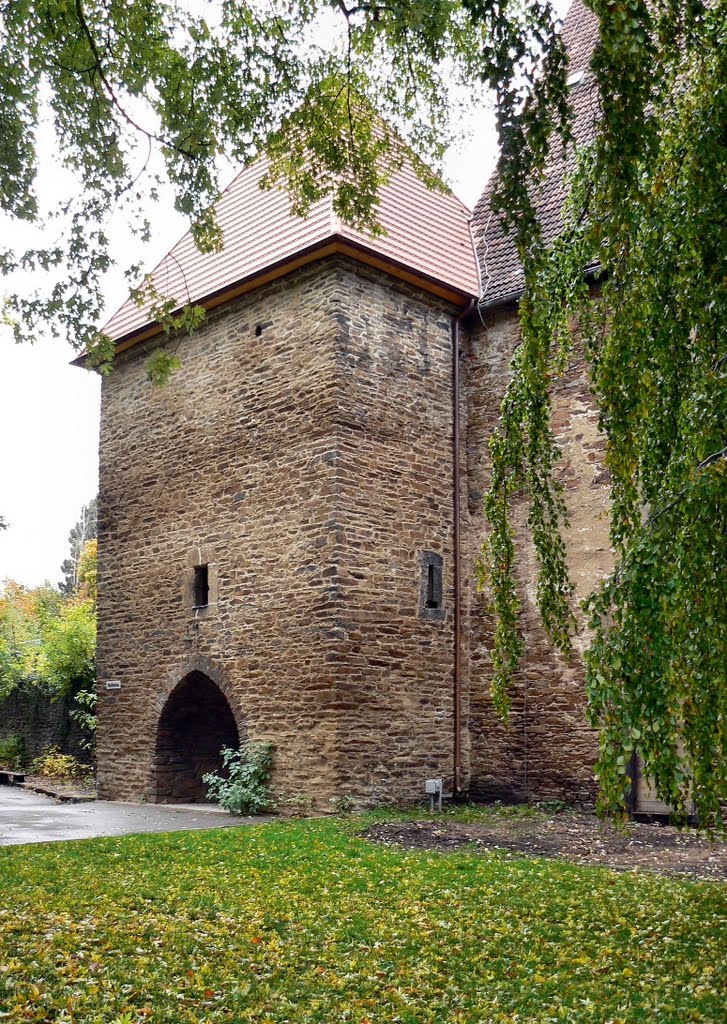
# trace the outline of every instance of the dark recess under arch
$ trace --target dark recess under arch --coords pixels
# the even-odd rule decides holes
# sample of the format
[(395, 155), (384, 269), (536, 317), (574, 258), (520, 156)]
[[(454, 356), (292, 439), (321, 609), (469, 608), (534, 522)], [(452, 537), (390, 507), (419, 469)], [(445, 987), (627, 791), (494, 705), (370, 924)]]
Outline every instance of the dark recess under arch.
[(223, 746), (239, 747), (239, 735), (235, 720), (226, 698), (216, 684), (201, 672), (194, 671), (183, 678), (170, 694), (161, 713), (157, 728), (152, 791), (155, 802), (197, 802), (205, 800), (205, 788), (201, 780), (205, 773), (219, 771), (222, 765), (220, 751)]

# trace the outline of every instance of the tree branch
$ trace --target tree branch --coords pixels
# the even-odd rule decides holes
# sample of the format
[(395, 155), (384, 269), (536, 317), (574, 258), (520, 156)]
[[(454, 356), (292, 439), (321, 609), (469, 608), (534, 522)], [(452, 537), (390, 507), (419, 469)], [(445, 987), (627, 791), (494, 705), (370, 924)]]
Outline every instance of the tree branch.
[[(653, 525), (656, 520), (676, 506), (685, 494), (689, 485), (687, 484), (678, 491), (674, 499), (669, 503), (649, 517), (644, 525), (648, 528)], [(697, 473), (704, 469), (708, 466), (722, 459), (727, 459), (727, 444), (722, 449), (709, 455), (698, 464), (695, 469)]]
[(76, 13), (83, 33), (87, 41), (95, 62), (94, 66), (89, 69), (89, 73), (97, 72), (112, 105), (126, 122), (138, 132), (146, 137), (149, 142), (153, 140), (164, 146), (171, 148), (188, 158), (194, 158), (195, 154), (181, 146), (145, 129), (137, 122), (131, 116), (120, 102), (112, 86), (104, 72), (102, 59), (84, 13), (82, 0), (75, 0)]

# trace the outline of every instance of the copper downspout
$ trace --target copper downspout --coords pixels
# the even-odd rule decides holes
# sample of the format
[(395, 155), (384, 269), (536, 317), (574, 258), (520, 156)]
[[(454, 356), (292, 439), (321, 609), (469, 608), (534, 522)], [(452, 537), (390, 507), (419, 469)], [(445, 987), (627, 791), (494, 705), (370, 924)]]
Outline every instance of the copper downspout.
[(473, 298), (468, 305), (452, 322), (453, 459), (453, 574), (454, 596), (454, 734), (453, 769), (453, 793), (455, 797), (461, 793), (461, 705), (462, 701), (461, 686), (461, 565), (460, 494), (461, 484), (460, 461), (460, 377), (459, 368), (460, 326), (462, 322), (475, 308), (478, 302)]

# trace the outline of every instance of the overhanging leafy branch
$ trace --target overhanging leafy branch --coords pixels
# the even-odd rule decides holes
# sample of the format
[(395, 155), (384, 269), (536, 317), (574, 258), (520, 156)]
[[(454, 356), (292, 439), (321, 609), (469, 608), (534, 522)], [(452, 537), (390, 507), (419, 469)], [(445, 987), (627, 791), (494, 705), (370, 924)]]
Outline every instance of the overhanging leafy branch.
[[(527, 285), (521, 305), (522, 341), (502, 411), (502, 427), (492, 440), (493, 481), (484, 505), (491, 531), (484, 553), (484, 577), (493, 592), (498, 622), (493, 676), (497, 704), (515, 678), (522, 649), (511, 635), (517, 628), (517, 577), (509, 522), (518, 501), (525, 500), (539, 565), (538, 607), (555, 646), (567, 651), (568, 595), (566, 551), (560, 536), (567, 517), (554, 480), (558, 451), (550, 424), (550, 388), (570, 353), (572, 323), (579, 325), (611, 478), (611, 536), (617, 560), (613, 574), (585, 602), (592, 642), (585, 655), (591, 722), (600, 729), (599, 781), (603, 811), (623, 811), (629, 758), (636, 749), (661, 798), (683, 816), (693, 804), (704, 823), (720, 821), (720, 803), (727, 795), (727, 480), (724, 443), (727, 403), (722, 341), (727, 320), (727, 277), (724, 273), (727, 87), (724, 5), (612, 4), (593, 1), (602, 38), (592, 64), (600, 86), (602, 113), (593, 150), (574, 180), (573, 211), (587, 195), (588, 217), (578, 217), (553, 248), (539, 256), (521, 250)], [(596, 260), (603, 273), (602, 296), (588, 296), (583, 271)]]

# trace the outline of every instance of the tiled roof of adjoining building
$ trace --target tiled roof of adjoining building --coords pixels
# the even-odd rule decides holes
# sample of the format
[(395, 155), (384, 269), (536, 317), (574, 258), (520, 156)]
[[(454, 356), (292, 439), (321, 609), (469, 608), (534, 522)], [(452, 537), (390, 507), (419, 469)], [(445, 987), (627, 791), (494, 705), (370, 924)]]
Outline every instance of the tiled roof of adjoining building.
[[(470, 228), (471, 212), (452, 194), (428, 189), (407, 163), (393, 174), (391, 181), (380, 190), (376, 215), (386, 234), (376, 238), (345, 224), (334, 214), (331, 196), (316, 203), (305, 220), (290, 212), (290, 197), (281, 189), (260, 190), (260, 182), (269, 165), (264, 157), (242, 170), (222, 195), (215, 209), (225, 246), (220, 252), (201, 253), (188, 232), (150, 274), (155, 288), (162, 298), (177, 301), (180, 308), (190, 302), (210, 307), (325, 255), (340, 252), (393, 273), (462, 306), (480, 293), (478, 270)], [(124, 345), (158, 331), (147, 304), (139, 307), (129, 298), (104, 326), (103, 332)]]
[[(494, 305), (519, 297), (523, 289), (523, 275), (512, 236), (503, 233), (498, 216), (491, 212), (491, 199), (497, 180), (495, 171), (475, 208), (472, 227), (479, 261), (482, 283), (482, 305)], [(574, 139), (578, 146), (591, 140), (598, 113), (598, 92), (594, 76), (589, 65), (598, 38), (597, 17), (581, 0), (574, 0), (561, 29), (569, 54)], [(567, 195), (566, 180), (574, 168), (574, 150), (571, 145), (564, 155), (561, 145), (555, 144), (548, 159), (544, 180), (534, 196), (537, 213), (546, 245), (562, 231), (561, 211)]]

